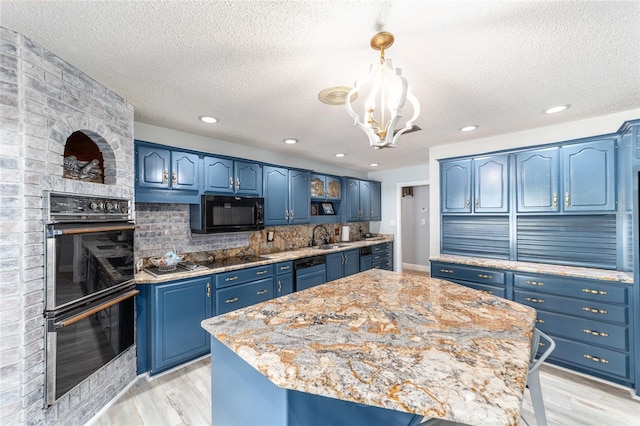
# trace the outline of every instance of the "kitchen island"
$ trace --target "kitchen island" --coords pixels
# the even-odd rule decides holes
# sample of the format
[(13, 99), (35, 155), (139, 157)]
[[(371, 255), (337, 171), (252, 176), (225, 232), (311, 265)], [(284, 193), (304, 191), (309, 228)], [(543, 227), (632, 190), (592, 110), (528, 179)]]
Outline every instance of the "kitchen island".
[(440, 418), (470, 424), (517, 425), (525, 387), (532, 333), (535, 326), (535, 311), (531, 308), (442, 280), (380, 270), (365, 272), (205, 320), (201, 324), (211, 335), (212, 377), (212, 419), (214, 425), (340, 425), (411, 425), (419, 423), (423, 416)]

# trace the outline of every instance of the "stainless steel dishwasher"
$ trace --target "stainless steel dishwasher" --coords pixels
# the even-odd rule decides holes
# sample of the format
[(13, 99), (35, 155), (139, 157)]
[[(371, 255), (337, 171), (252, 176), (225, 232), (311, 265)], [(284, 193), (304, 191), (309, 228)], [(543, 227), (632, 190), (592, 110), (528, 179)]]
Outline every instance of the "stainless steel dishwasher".
[(316, 256), (298, 259), (294, 261), (295, 279), (295, 291), (300, 291), (322, 284), (326, 282), (326, 278), (325, 255), (318, 255)]

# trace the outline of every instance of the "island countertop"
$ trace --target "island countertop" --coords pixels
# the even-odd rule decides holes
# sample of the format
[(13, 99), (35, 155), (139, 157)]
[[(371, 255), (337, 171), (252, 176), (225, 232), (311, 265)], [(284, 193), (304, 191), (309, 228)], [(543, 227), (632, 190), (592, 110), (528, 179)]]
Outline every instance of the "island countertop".
[(535, 309), (442, 280), (375, 269), (205, 320), (201, 325), (213, 336), (278, 387), (362, 404), (471, 424), (517, 425), (525, 387), (532, 333), (535, 326)]

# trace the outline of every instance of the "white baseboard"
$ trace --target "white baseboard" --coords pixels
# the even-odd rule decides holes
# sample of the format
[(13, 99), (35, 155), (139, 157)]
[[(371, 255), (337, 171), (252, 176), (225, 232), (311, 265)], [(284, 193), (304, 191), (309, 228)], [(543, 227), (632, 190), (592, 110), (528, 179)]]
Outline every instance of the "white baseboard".
[(406, 263), (402, 263), (402, 270), (406, 269), (415, 270), (419, 271), (430, 272), (430, 266), (428, 265), (423, 265)]

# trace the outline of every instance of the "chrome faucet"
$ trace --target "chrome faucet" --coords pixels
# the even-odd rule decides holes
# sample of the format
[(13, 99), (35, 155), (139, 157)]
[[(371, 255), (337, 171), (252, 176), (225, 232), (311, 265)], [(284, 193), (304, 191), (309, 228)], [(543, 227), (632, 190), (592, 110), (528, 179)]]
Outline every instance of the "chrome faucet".
[[(319, 245), (317, 241), (322, 241), (322, 244), (328, 244), (329, 240), (329, 232), (325, 226), (323, 225), (317, 225), (313, 228), (312, 235), (311, 246)], [(318, 228), (322, 228), (324, 231), (324, 238), (320, 239), (316, 239), (315, 237), (316, 231)]]

